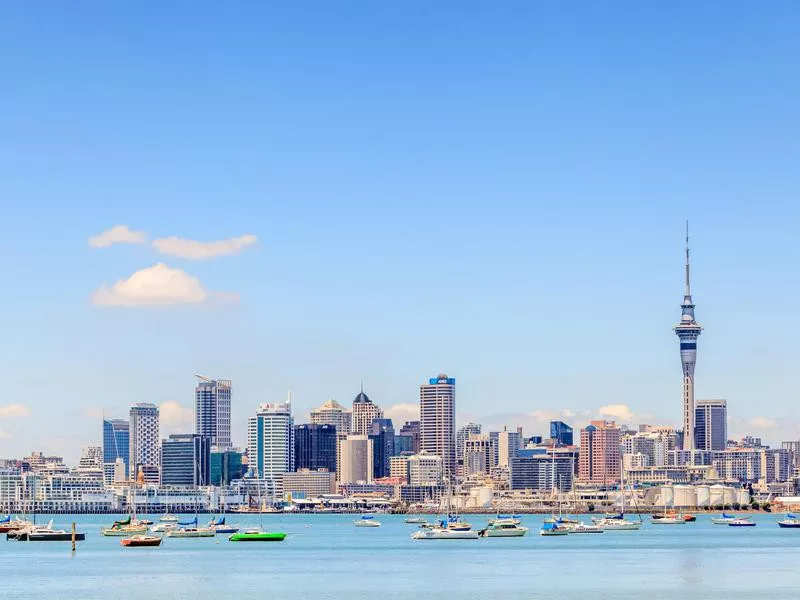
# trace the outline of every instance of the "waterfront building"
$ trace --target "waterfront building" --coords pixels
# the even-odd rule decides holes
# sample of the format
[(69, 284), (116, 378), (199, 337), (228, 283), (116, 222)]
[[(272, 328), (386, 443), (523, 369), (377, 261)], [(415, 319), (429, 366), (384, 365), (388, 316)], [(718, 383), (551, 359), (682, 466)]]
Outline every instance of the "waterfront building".
[(80, 459), (76, 470), (81, 472), (96, 471), (103, 471), (103, 449), (99, 446), (87, 446), (82, 449), (82, 455)]
[(248, 451), (249, 465), (261, 479), (275, 479), (278, 475), (294, 470), (294, 425), (291, 409), (291, 402), (285, 403), (267, 403), (260, 406), (255, 416), (248, 419)]
[(408, 421), (400, 428), (400, 436), (410, 436), (412, 439), (412, 443), (411, 454), (417, 454), (420, 450), (420, 421)]
[(695, 306), (692, 299), (690, 285), (689, 240), (687, 222), (685, 257), (685, 294), (681, 307), (682, 313), (680, 323), (673, 328), (680, 341), (680, 352), (683, 376), (683, 450), (692, 450), (696, 448), (695, 439), (695, 410), (694, 381), (697, 347), (697, 340), (702, 331), (702, 327), (695, 320)]
[(244, 473), (242, 452), (234, 449), (226, 450), (212, 450), (210, 454), (209, 469), (209, 480), (211, 485), (216, 486), (229, 486), (231, 482), (242, 477)]
[(470, 477), (476, 475), (488, 475), (493, 468), (497, 466), (494, 460), (496, 447), (495, 442), (490, 436), (490, 434), (480, 434), (470, 433), (464, 443), (463, 470), (464, 477)]
[(591, 421), (590, 425), (580, 431), (581, 442), (579, 460), (579, 477), (581, 481), (595, 484), (610, 485), (620, 480), (621, 461), (620, 446), (620, 430), (613, 421)]
[(336, 474), (332, 472), (324, 470), (312, 470), (303, 468), (299, 469), (295, 472), (284, 473), (282, 476), (284, 494), (291, 495), (297, 497), (303, 496), (308, 497), (319, 497), (328, 494), (332, 494), (336, 492)]
[(209, 437), (197, 434), (173, 434), (161, 442), (161, 484), (165, 486), (187, 486), (196, 487), (210, 484), (210, 455), (211, 441)]
[(767, 484), (774, 483), (781, 483), (789, 481), (792, 475), (791, 454), (788, 449), (779, 449), (739, 447), (730, 447), (723, 451), (711, 453), (710, 461), (721, 478), (728, 480), (737, 480), (743, 483), (755, 483), (761, 481)]
[(573, 446), (573, 428), (561, 421), (552, 420), (550, 423), (550, 438), (555, 440), (556, 445), (565, 446)]
[(438, 503), (447, 492), (447, 487), (443, 485), (400, 485), (400, 500), (409, 504)]
[(727, 402), (723, 399), (701, 399), (696, 402), (695, 415), (695, 446), (697, 450), (716, 451), (726, 450), (727, 442)]
[(457, 464), (463, 464), (463, 461), (465, 449), (465, 441), (473, 434), (481, 434), (481, 426), (482, 425), (470, 422), (457, 430), (456, 435), (456, 444), (455, 453)]
[(391, 419), (379, 418), (372, 421), (369, 437), (373, 440), (373, 449), (374, 455), (373, 460), (374, 472), (373, 476), (377, 479), (388, 477), (390, 472), (389, 465), (389, 458), (395, 454), (395, 439), (393, 423)]
[(372, 428), (372, 424), (374, 420), (383, 418), (383, 411), (375, 404), (374, 404), (364, 392), (363, 393), (363, 386), (361, 392), (354, 398), (352, 406), (352, 433), (360, 435), (370, 435)]
[(509, 482), (511, 490), (549, 490), (558, 489), (563, 491), (572, 489), (574, 468), (574, 455), (570, 453), (548, 452), (545, 447), (531, 449), (522, 449), (510, 461), (509, 474), (510, 478)]
[(158, 484), (160, 479), (159, 473), (160, 459), (159, 418), (159, 408), (152, 403), (137, 403), (130, 408), (129, 417), (130, 436), (129, 441), (129, 478), (134, 479), (143, 479), (145, 483)]
[(103, 419), (103, 466), (106, 484), (114, 483), (114, 470), (117, 459), (122, 459), (125, 469), (123, 480), (129, 477), (128, 467), (129, 461), (129, 448), (130, 432), (129, 421), (121, 419)]
[(337, 430), (335, 426), (330, 424), (302, 424), (295, 426), (294, 439), (295, 469), (299, 471), (302, 469), (314, 471), (322, 469), (332, 472), (336, 472), (337, 460), (336, 456), (337, 446)]
[(440, 373), (437, 377), (429, 379), (429, 383), (420, 386), (420, 450), (442, 458), (443, 477), (450, 482), (455, 476), (455, 422), (456, 400), (456, 379)]
[(418, 454), (409, 456), (407, 465), (408, 473), (408, 482), (410, 486), (439, 486), (443, 483), (444, 473), (443, 461), (441, 456), (431, 454), (423, 450)]
[(334, 400), (330, 399), (317, 408), (310, 412), (310, 422), (314, 425), (333, 425), (336, 429), (337, 435), (343, 437), (352, 432), (352, 413), (340, 404)]
[(195, 432), (200, 435), (208, 437), (211, 441), (212, 446), (219, 450), (226, 450), (232, 447), (231, 432), (231, 402), (232, 382), (228, 380), (216, 380), (200, 375), (196, 375), (199, 381), (195, 389), (195, 413), (196, 425)]
[(503, 431), (498, 432), (497, 441), (497, 466), (505, 469), (509, 468), (511, 458), (513, 458), (522, 447), (523, 436), (521, 426), (514, 431), (510, 431), (504, 426)]
[(408, 480), (408, 456), (398, 455), (389, 458), (390, 468), (390, 472), (389, 476), (392, 478), (397, 478), (407, 482)]
[(351, 434), (339, 440), (339, 469), (337, 473), (337, 478), (340, 484), (358, 483), (356, 482), (372, 483), (374, 476), (374, 459), (373, 440), (367, 435)]

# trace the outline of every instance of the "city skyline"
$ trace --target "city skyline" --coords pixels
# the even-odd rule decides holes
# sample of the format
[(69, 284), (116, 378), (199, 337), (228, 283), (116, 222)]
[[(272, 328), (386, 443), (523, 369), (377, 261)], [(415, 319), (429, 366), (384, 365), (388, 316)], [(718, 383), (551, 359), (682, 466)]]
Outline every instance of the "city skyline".
[[(297, 420), (331, 397), (348, 404), (363, 377), (369, 396), (399, 425), (424, 376), (442, 371), (459, 378), (457, 427), (472, 420), (494, 430), (506, 425), (544, 434), (550, 417), (579, 426), (594, 419), (681, 425), (674, 333), (684, 220), (691, 219), (693, 287), (704, 327), (694, 397), (728, 399), (730, 437), (758, 434), (773, 445), (800, 438), (800, 383), (795, 378), (798, 287), (791, 276), (797, 263), (796, 107), (800, 98), (793, 61), (800, 47), (787, 11), (773, 7), (684, 6), (671, 13), (658, 6), (569, 7), (524, 4), (454, 11), (443, 5), (425, 7), (424, 18), (408, 8), (364, 6), (352, 16), (330, 7), (254, 6), (246, 18), (233, 7), (220, 7), (212, 21), (173, 6), (162, 7), (157, 31), (138, 7), (8, 7), (1, 45), (9, 60), (0, 145), (0, 192), (9, 226), (0, 243), (0, 270), (11, 292), (0, 297), (6, 399), (0, 401), (0, 456), (21, 456), (35, 449), (77, 460), (80, 446), (98, 442), (100, 417), (121, 418), (138, 401), (159, 406), (162, 437), (193, 430), (192, 372), (233, 380), (232, 438), (242, 446), (247, 419), (261, 403), (276, 402), (292, 389)], [(743, 328), (743, 298), (754, 291), (769, 314), (756, 328)]]

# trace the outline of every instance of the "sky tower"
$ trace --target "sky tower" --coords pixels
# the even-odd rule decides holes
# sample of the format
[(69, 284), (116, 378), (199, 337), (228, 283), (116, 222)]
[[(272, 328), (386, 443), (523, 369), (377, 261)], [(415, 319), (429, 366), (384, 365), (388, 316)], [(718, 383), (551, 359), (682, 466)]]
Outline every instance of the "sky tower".
[(695, 410), (694, 377), (696, 358), (697, 339), (703, 328), (696, 322), (694, 311), (695, 306), (692, 300), (690, 283), (688, 220), (686, 226), (685, 273), (685, 294), (681, 307), (682, 311), (680, 323), (673, 328), (680, 341), (680, 352), (683, 375), (683, 450), (695, 450)]

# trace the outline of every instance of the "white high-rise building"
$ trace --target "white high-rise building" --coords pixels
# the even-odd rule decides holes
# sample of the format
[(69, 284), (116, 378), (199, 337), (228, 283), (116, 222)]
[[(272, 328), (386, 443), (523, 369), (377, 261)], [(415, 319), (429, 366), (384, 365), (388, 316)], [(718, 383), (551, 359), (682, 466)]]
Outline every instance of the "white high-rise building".
[(249, 464), (255, 471), (258, 478), (263, 479), (279, 479), (277, 476), (294, 470), (294, 423), (291, 411), (291, 402), (271, 404), (262, 404), (257, 411), (256, 416), (248, 418), (248, 446)]
[(407, 468), (408, 472), (408, 481), (410, 486), (432, 486), (441, 485), (443, 481), (443, 462), (440, 456), (421, 451), (419, 454), (409, 456)]
[(339, 440), (338, 447), (338, 469), (337, 476), (339, 483), (343, 484), (360, 482), (369, 483), (373, 482), (374, 463), (373, 440), (367, 435), (351, 434)]
[(326, 425), (332, 425), (336, 427), (337, 436), (345, 436), (351, 432), (352, 426), (352, 413), (340, 404), (334, 400), (330, 399), (317, 408), (310, 412), (310, 420), (311, 424)]
[(471, 434), (481, 434), (482, 425), (470, 422), (457, 430), (456, 437), (456, 447), (455, 451), (456, 455), (456, 459), (459, 463), (463, 460), (464, 456), (465, 441), (468, 439)]
[(159, 421), (159, 408), (152, 403), (137, 403), (130, 408), (129, 419), (129, 469), (131, 479), (136, 479), (141, 471), (147, 483), (159, 484), (160, 454)]
[(376, 419), (383, 419), (383, 411), (375, 404), (370, 400), (368, 396), (364, 393), (363, 388), (353, 401), (352, 408), (352, 424), (351, 433), (362, 435), (369, 435), (372, 431), (372, 422)]
[(231, 398), (232, 382), (228, 380), (216, 380), (199, 375), (195, 376), (200, 380), (195, 389), (195, 405), (196, 433), (210, 438), (212, 446), (221, 451), (227, 450), (232, 447), (231, 432)]
[(456, 457), (455, 446), (455, 418), (456, 382), (455, 378), (450, 378), (445, 374), (440, 374), (436, 377), (429, 379), (429, 384), (420, 386), (420, 450), (435, 455), (442, 457), (443, 477), (451, 482), (455, 476)]
[(497, 451), (498, 459), (497, 466), (505, 469), (509, 468), (511, 459), (517, 456), (518, 452), (522, 447), (523, 439), (521, 427), (509, 432), (505, 426), (503, 430), (498, 433)]

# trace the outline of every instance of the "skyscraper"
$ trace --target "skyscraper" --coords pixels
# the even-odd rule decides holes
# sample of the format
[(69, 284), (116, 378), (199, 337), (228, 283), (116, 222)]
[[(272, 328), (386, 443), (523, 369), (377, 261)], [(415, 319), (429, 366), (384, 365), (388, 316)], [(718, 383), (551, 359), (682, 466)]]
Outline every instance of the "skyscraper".
[(352, 406), (352, 428), (351, 432), (360, 435), (369, 435), (371, 432), (372, 423), (375, 419), (379, 419), (383, 418), (383, 412), (378, 406), (374, 404), (364, 392), (363, 393), (363, 385), (360, 393), (354, 398)]
[(167, 486), (188, 486), (195, 487), (210, 484), (210, 441), (208, 437), (196, 434), (173, 434), (161, 442), (161, 484)]
[(445, 479), (452, 480), (456, 475), (455, 442), (455, 417), (456, 383), (455, 378), (450, 378), (445, 374), (439, 374), (436, 378), (429, 378), (429, 384), (420, 386), (420, 450), (442, 457), (443, 473)]
[(325, 402), (319, 407), (310, 412), (310, 418), (311, 424), (322, 425), (333, 425), (336, 429), (337, 436), (345, 436), (352, 431), (352, 413), (344, 408), (341, 404), (332, 399)]
[(465, 443), (471, 434), (481, 434), (481, 425), (470, 422), (457, 430), (456, 437), (456, 445), (455, 452), (456, 460), (459, 464), (463, 461)]
[(486, 475), (490, 473), (492, 468), (496, 466), (495, 461), (496, 448), (494, 440), (487, 434), (471, 433), (464, 442), (463, 465), (462, 473), (464, 477), (469, 477), (473, 475)]
[(373, 456), (374, 477), (379, 478), (388, 477), (390, 473), (390, 466), (389, 461), (390, 457), (395, 455), (395, 439), (393, 423), (391, 419), (380, 418), (373, 420), (369, 437), (373, 442)]
[(420, 421), (408, 421), (400, 428), (400, 436), (408, 436), (412, 438), (411, 447), (411, 452), (415, 454), (419, 452), (420, 448)]
[(722, 451), (727, 447), (727, 402), (723, 399), (701, 399), (696, 402), (695, 415), (695, 447), (699, 450)]
[(608, 485), (620, 480), (621, 464), (621, 433), (614, 421), (591, 421), (590, 425), (580, 431), (581, 441), (579, 457), (579, 478), (585, 482)]
[(283, 473), (289, 472), (294, 469), (294, 424), (291, 412), (291, 402), (272, 404), (262, 404), (257, 411), (256, 416), (248, 418), (248, 449), (249, 465), (256, 470), (257, 476), (262, 479), (272, 479)]
[(694, 312), (695, 306), (692, 299), (690, 285), (689, 240), (687, 221), (686, 230), (685, 269), (685, 294), (681, 307), (682, 311), (681, 320), (674, 330), (680, 341), (680, 352), (683, 376), (683, 450), (694, 450), (696, 446), (694, 438), (695, 430), (694, 376), (696, 359), (697, 340), (703, 328), (696, 322)]
[(338, 483), (349, 483), (362, 482), (369, 483), (373, 482), (374, 466), (374, 459), (373, 440), (366, 435), (351, 434), (339, 440), (339, 470), (337, 474)]
[(510, 464), (510, 460), (516, 456), (518, 452), (522, 447), (522, 428), (509, 432), (505, 426), (503, 431), (499, 432), (497, 444), (497, 466), (503, 468), (508, 469)]
[(334, 425), (327, 424), (303, 424), (295, 426), (294, 436), (295, 452), (295, 470), (306, 469), (313, 470), (326, 469), (332, 472), (336, 471), (337, 431)]
[(199, 375), (195, 376), (200, 380), (195, 389), (195, 403), (196, 433), (208, 437), (211, 441), (212, 446), (219, 450), (226, 450), (232, 447), (231, 434), (231, 380), (215, 380)]
[(154, 404), (146, 403), (137, 403), (130, 408), (129, 419), (129, 475), (131, 479), (136, 479), (141, 470), (147, 483), (159, 483), (160, 452), (159, 435), (159, 409)]
[(565, 446), (573, 446), (573, 428), (561, 421), (550, 421), (550, 438), (556, 441), (556, 445)]
[(121, 419), (103, 419), (103, 458), (104, 478), (106, 482), (110, 484), (114, 481), (114, 471), (116, 460), (119, 459), (123, 460), (125, 470), (124, 478), (128, 478), (130, 475), (128, 468), (130, 458), (129, 453), (130, 430), (129, 421)]

